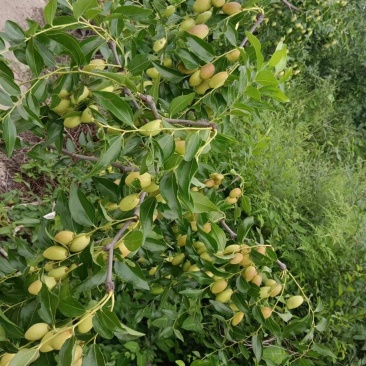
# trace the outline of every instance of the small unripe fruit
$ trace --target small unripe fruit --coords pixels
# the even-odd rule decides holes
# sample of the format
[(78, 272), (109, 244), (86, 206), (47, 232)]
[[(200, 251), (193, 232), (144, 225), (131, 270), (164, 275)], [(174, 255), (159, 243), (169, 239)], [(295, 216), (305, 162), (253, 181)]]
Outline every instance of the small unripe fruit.
[(146, 70), (146, 74), (152, 79), (154, 79), (158, 78), (160, 74), (159, 73), (157, 69), (153, 67), (154, 68), (150, 68)]
[(178, 237), (177, 241), (177, 245), (180, 247), (182, 247), (186, 245), (187, 237), (187, 235), (182, 235)]
[(213, 187), (215, 183), (213, 179), (209, 179), (205, 181), (205, 185), (208, 189), (209, 188)]
[(94, 315), (86, 313), (80, 320), (80, 322), (77, 326), (77, 329), (79, 333), (83, 333), (81, 334), (87, 333), (91, 330), (93, 326), (92, 322), (93, 318)]
[(48, 274), (49, 276), (54, 278), (56, 279), (60, 279), (64, 278), (67, 274), (69, 270), (69, 268), (65, 266), (61, 266), (61, 267), (56, 268), (49, 271)]
[(203, 80), (200, 76), (200, 70), (197, 70), (190, 76), (189, 81), (189, 85), (194, 87), (199, 85)]
[(235, 253), (240, 251), (241, 247), (239, 244), (232, 244), (228, 246), (224, 249), (224, 253), (226, 254), (230, 254)]
[(55, 350), (60, 350), (65, 342), (66, 342), (66, 340), (72, 337), (73, 333), (71, 329), (59, 329), (58, 332), (59, 332), (55, 337), (50, 340), (50, 346)]
[(207, 247), (204, 245), (202, 246), (198, 249), (197, 248), (197, 253), (200, 255), (208, 251)]
[(212, 4), (211, 0), (196, 0), (192, 8), (194, 12), (201, 13), (206, 11), (210, 9), (212, 5)]
[(98, 112), (98, 107), (93, 105), (91, 105), (85, 109), (84, 110), (81, 116), (81, 122), (84, 123), (90, 123), (94, 121), (94, 118), (91, 112), (91, 109), (97, 110)]
[(289, 310), (294, 309), (298, 307), (302, 304), (304, 300), (302, 296), (298, 295), (297, 296), (293, 296), (289, 298), (286, 302), (286, 306)]
[(71, 100), (73, 104), (77, 104), (81, 102), (86, 99), (89, 96), (90, 92), (89, 90), (85, 85), (82, 93), (76, 100), (73, 94), (71, 97)]
[(196, 250), (198, 250), (205, 247), (205, 244), (202, 242), (198, 241), (194, 243), (193, 246)]
[(83, 234), (81, 235), (79, 235), (75, 238), (74, 239), (70, 246), (70, 251), (76, 253), (74, 252), (79, 252), (83, 250), (85, 247), (89, 245), (90, 241), (90, 236)]
[(156, 53), (162, 50), (165, 46), (167, 42), (166, 38), (162, 38), (154, 42), (153, 49), (154, 52)]
[(71, 366), (82, 366), (83, 362), (83, 358), (81, 358), (75, 361), (74, 360)]
[(236, 304), (232, 302), (227, 305), (231, 308), (229, 309), (233, 310), (235, 312), (239, 311), (239, 308), (235, 305)]
[(176, 140), (175, 143), (175, 152), (180, 155), (184, 156), (185, 152), (185, 141), (183, 140)]
[(163, 127), (162, 126), (162, 120), (158, 119), (156, 120), (150, 121), (140, 128), (139, 132), (143, 135), (146, 136), (154, 136), (158, 135), (161, 131)]
[(226, 0), (212, 0), (212, 5), (215, 7), (220, 8), (224, 5)]
[(210, 88), (218, 88), (222, 86), (223, 86), (229, 75), (228, 72), (224, 71), (225, 72), (220, 72), (214, 75), (211, 79), (209, 83)]
[(260, 309), (262, 314), (265, 320), (266, 319), (270, 317), (272, 313), (272, 309), (269, 307), (263, 307)]
[(59, 92), (58, 97), (61, 98), (65, 98), (69, 96), (69, 92), (67, 90), (63, 89)]
[(71, 117), (67, 117), (63, 122), (64, 127), (69, 128), (75, 128), (81, 124), (81, 117), (79, 116), (73, 116)]
[(152, 178), (150, 174), (148, 173), (147, 172), (141, 175), (140, 174), (139, 172), (132, 172), (127, 176), (125, 180), (125, 184), (128, 186), (132, 186), (133, 183), (135, 179), (139, 180), (141, 187), (144, 188), (148, 187), (151, 183), (152, 182)]
[(83, 349), (80, 345), (76, 345), (74, 352), (74, 356), (73, 360), (74, 362), (77, 361), (82, 358), (83, 350)]
[(176, 9), (176, 7), (172, 5), (169, 5), (162, 14), (162, 18), (163, 17), (167, 18), (171, 16), (175, 13)]
[(262, 275), (258, 274), (256, 275), (255, 275), (251, 281), (251, 282), (259, 287), (261, 285), (262, 281)]
[(242, 273), (242, 275), (247, 282), (251, 281), (254, 277), (255, 276), (257, 275), (257, 271), (255, 267), (253, 266), (248, 266)]
[(56, 331), (52, 330), (45, 334), (40, 343), (41, 344), (40, 351), (41, 352), (49, 352), (53, 351), (53, 347), (51, 346), (51, 342), (54, 338), (56, 333), (54, 332)]
[(207, 25), (203, 24), (198, 24), (200, 25), (197, 25), (188, 30), (188, 33), (197, 37), (203, 39), (209, 34), (209, 29)]
[(195, 88), (195, 92), (200, 95), (201, 95), (205, 94), (208, 89), (210, 89), (209, 80), (204, 80), (201, 84), (196, 87)]
[(237, 203), (238, 199), (237, 198), (227, 197), (225, 199), (225, 203), (232, 205), (236, 203)]
[(237, 62), (239, 60), (240, 56), (240, 51), (236, 49), (232, 51), (226, 55), (227, 60), (230, 62)]
[(106, 92), (113, 92), (114, 90), (114, 86), (112, 85), (108, 85), (110, 86), (107, 86), (99, 90), (99, 91)]
[(227, 288), (228, 284), (228, 283), (225, 279), (221, 279), (221, 280), (214, 282), (211, 287), (211, 292), (214, 294), (218, 294), (225, 290)]
[(177, 255), (173, 257), (173, 259), (171, 263), (173, 266), (177, 266), (181, 264), (183, 261), (185, 257), (185, 254), (184, 253), (181, 253), (177, 254)]
[(17, 354), (13, 353), (4, 353), (1, 358), (0, 363), (1, 366), (7, 366), (10, 362), (15, 356)]
[(107, 211), (113, 211), (119, 208), (118, 204), (117, 204), (113, 202), (108, 202), (105, 207)]
[(281, 293), (282, 289), (282, 285), (281, 284), (277, 284), (273, 286), (272, 286), (270, 290), (269, 295), (271, 297), (275, 297), (279, 295)]
[(146, 193), (150, 193), (157, 192), (159, 189), (159, 185), (158, 185), (154, 182), (152, 182), (152, 183), (143, 189), (143, 191), (148, 192)]
[(168, 67), (172, 67), (173, 65), (173, 60), (170, 58), (165, 58), (163, 61), (163, 66)]
[(47, 288), (51, 290), (52, 289), (56, 286), (57, 282), (54, 277), (48, 276), (44, 276), (43, 278), (45, 283), (47, 287)]
[(190, 265), (192, 265), (190, 261), (188, 260), (187, 262), (186, 260), (182, 267), (183, 271), (184, 272), (188, 272), (190, 267), (192, 266)]
[(185, 75), (190, 75), (194, 73), (194, 72), (198, 70), (196, 69), (192, 69), (194, 70), (189, 69), (188, 70), (182, 62), (180, 62), (177, 66), (178, 71)]
[(212, 16), (212, 12), (210, 11), (205, 11), (197, 16), (196, 20), (196, 24), (203, 24), (207, 22)]
[(210, 222), (208, 222), (204, 224), (202, 228), (203, 231), (207, 233), (211, 232), (212, 227)]
[(214, 75), (215, 71), (215, 66), (211, 63), (210, 63), (203, 66), (200, 71), (200, 78), (203, 80), (207, 80), (211, 78)]
[(68, 250), (65, 248), (61, 246), (51, 246), (44, 251), (43, 254), (44, 257), (50, 260), (63, 260), (67, 258), (68, 256)]
[(241, 262), (243, 259), (243, 254), (239, 253), (236, 253), (234, 257), (231, 259), (229, 263), (235, 265), (241, 263)]
[(55, 263), (51, 261), (52, 262), (47, 262), (44, 266), (44, 270), (47, 272), (52, 271), (50, 270), (54, 269), (55, 265)]
[(192, 231), (196, 232), (197, 231), (198, 231), (197, 221), (191, 221), (190, 223)]
[(61, 115), (65, 114), (70, 106), (70, 101), (67, 99), (61, 99), (60, 103), (52, 109), (53, 111), (59, 115)]
[(191, 29), (191, 28), (195, 26), (195, 20), (190, 18), (185, 20), (180, 24), (179, 30), (182, 31), (187, 31)]
[(29, 285), (28, 290), (29, 293), (33, 295), (37, 295), (41, 289), (42, 287), (42, 282), (40, 280), (36, 280), (36, 281)]
[(260, 288), (260, 294), (259, 292), (260, 298), (261, 299), (268, 298), (269, 296), (269, 294), (271, 287), (267, 286), (263, 286), (265, 287)]
[(245, 254), (243, 255), (243, 259), (240, 264), (240, 265), (245, 267), (248, 266), (252, 265), (253, 263), (251, 259), (249, 254)]
[(129, 211), (134, 209), (139, 203), (139, 198), (137, 194), (130, 194), (122, 199), (119, 205), (121, 211)]
[(200, 270), (200, 268), (195, 264), (194, 264), (190, 266), (188, 270), (188, 272), (199, 272)]
[(230, 2), (228, 3), (227, 3), (222, 6), (222, 10), (224, 14), (231, 15), (237, 14), (237, 13), (241, 12), (242, 8), (241, 9), (241, 4), (236, 2)]
[(103, 70), (107, 67), (106, 66), (105, 60), (101, 59), (92, 59), (89, 64), (84, 67), (84, 71), (102, 70)]
[(164, 292), (166, 290), (162, 287), (158, 286), (156, 287), (152, 287), (150, 291), (150, 293), (154, 295), (158, 295)]
[(70, 244), (72, 240), (73, 240), (75, 235), (72, 231), (71, 231), (66, 230), (58, 232), (54, 237), (54, 240), (61, 244), (66, 245)]
[(265, 282), (265, 286), (273, 287), (273, 286), (277, 285), (277, 282), (275, 280), (271, 279), (267, 279)]
[(246, 244), (242, 244), (241, 247), (241, 253), (244, 254), (249, 254), (251, 252), (251, 248), (250, 246)]
[(263, 255), (267, 254), (266, 253), (266, 247), (264, 246), (260, 246), (262, 245), (258, 246), (257, 245), (257, 249), (256, 247), (257, 252)]
[(24, 338), (30, 341), (34, 341), (39, 340), (45, 336), (48, 332), (50, 329), (49, 325), (46, 323), (37, 323), (33, 325), (25, 332)]
[(214, 261), (212, 257), (205, 251), (206, 252), (201, 253), (200, 256), (201, 259), (207, 262), (212, 262)]
[(153, 267), (149, 270), (148, 274), (151, 276), (153, 276), (156, 272), (158, 268), (156, 265), (155, 267)]
[(237, 326), (242, 320), (243, 319), (245, 314), (244, 313), (244, 312), (239, 311), (241, 312), (236, 313), (232, 319), (231, 323), (233, 326)]
[(230, 288), (228, 288), (226, 289), (217, 295), (215, 300), (222, 303), (226, 303), (229, 302), (232, 295), (233, 294), (233, 290)]

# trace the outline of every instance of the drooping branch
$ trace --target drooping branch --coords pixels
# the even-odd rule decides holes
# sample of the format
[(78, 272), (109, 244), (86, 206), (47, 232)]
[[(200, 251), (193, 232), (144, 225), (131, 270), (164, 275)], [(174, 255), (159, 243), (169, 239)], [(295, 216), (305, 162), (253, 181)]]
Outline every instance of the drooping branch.
[[(259, 26), (263, 21), (264, 19), (264, 14), (260, 14), (257, 19), (257, 20), (251, 28), (250, 31), (250, 33), (254, 33), (254, 32)], [(248, 37), (245, 37), (239, 46), (240, 47), (244, 47), (245, 45), (248, 41)]]
[(300, 11), (300, 9), (289, 2), (290, 1), (285, 0), (281, 0), (283, 3), (291, 9), (295, 11)]
[[(74, 153), (71, 152), (66, 149), (62, 149), (61, 151), (62, 153), (71, 157), (77, 160), (81, 160), (95, 162), (99, 161), (99, 158), (98, 158), (94, 156), (87, 156)], [(129, 166), (125, 166), (119, 163), (113, 162), (110, 165), (117, 168), (122, 172), (126, 172), (135, 171), (139, 169), (137, 167)], [(48, 146), (51, 150), (57, 151), (56, 147), (52, 145)]]

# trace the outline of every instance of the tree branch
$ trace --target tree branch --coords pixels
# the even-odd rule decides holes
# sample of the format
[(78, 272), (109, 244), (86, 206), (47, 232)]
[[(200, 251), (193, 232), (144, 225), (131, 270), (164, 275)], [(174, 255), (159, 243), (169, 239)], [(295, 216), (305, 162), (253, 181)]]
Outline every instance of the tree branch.
[(229, 234), (232, 238), (233, 239), (237, 238), (237, 234), (227, 225), (224, 219), (221, 219), (220, 222), (222, 226)]
[[(256, 21), (250, 30), (250, 33), (253, 33), (259, 26), (263, 21), (264, 19), (264, 14), (260, 14)], [(240, 47), (244, 47), (245, 45), (248, 41), (248, 37), (245, 37), (239, 46)]]
[(300, 11), (300, 9), (292, 4), (288, 1), (286, 0), (281, 0), (283, 3), (291, 9), (296, 11)]
[(159, 119), (161, 119), (161, 117), (158, 111), (155, 103), (152, 97), (153, 96), (141, 94), (140, 95), (141, 100), (147, 104), (151, 110), (154, 116), (154, 118)]
[(218, 127), (216, 123), (213, 123), (207, 120), (201, 119), (203, 120), (195, 121), (188, 120), (182, 119), (178, 119), (164, 118), (164, 120), (172, 124), (177, 124), (193, 126), (202, 127), (210, 127), (214, 129), (217, 129)]
[(8, 254), (7, 253), (4, 249), (0, 247), (0, 256), (5, 257), (3, 258), (8, 258)]

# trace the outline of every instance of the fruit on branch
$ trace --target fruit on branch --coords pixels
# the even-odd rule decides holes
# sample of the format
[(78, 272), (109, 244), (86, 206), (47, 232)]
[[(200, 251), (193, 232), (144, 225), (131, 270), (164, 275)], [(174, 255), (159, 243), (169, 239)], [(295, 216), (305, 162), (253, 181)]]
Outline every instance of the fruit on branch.
[(94, 315), (95, 314), (86, 313), (80, 320), (79, 324), (77, 326), (77, 331), (82, 334), (87, 333), (93, 328), (93, 324), (92, 322)]
[(250, 246), (246, 244), (242, 244), (240, 247), (241, 249), (241, 253), (244, 254), (249, 254), (251, 252), (251, 248)]
[(244, 256), (243, 255), (242, 253), (235, 253), (234, 257), (229, 261), (229, 263), (235, 265), (241, 263), (241, 260), (242, 262)]
[(232, 205), (236, 203), (237, 203), (238, 199), (237, 198), (227, 197), (225, 198), (225, 202)]
[(45, 334), (40, 343), (41, 343), (40, 352), (49, 352), (53, 351), (53, 347), (51, 346), (51, 342), (54, 338), (56, 334), (56, 330), (52, 330)]
[(272, 309), (269, 307), (263, 307), (260, 309), (262, 314), (264, 318), (265, 319), (269, 318), (272, 314)]
[[(152, 181), (152, 178), (150, 174), (149, 173), (145, 173), (141, 175), (140, 174), (139, 172), (132, 172), (126, 177), (125, 182), (125, 184), (130, 187), (136, 179), (139, 181), (142, 188), (145, 188), (151, 185)], [(159, 188), (158, 186), (157, 189)]]
[(134, 209), (139, 203), (139, 198), (138, 194), (130, 194), (122, 199), (119, 205), (120, 210), (123, 211), (129, 211)]
[(83, 349), (80, 345), (76, 345), (75, 347), (74, 354), (73, 362), (77, 361), (82, 358), (83, 350)]
[(80, 125), (82, 121), (81, 120), (81, 116), (80, 114), (78, 115), (65, 118), (65, 119), (63, 122), (64, 127), (69, 128), (75, 128)]
[(155, 136), (159, 134), (162, 130), (163, 126), (162, 125), (162, 121), (161, 119), (157, 119), (149, 122), (144, 125), (145, 126), (140, 127), (139, 131), (142, 135), (147, 136)]
[(194, 12), (201, 13), (206, 11), (210, 9), (212, 5), (212, 4), (211, 0), (196, 0), (192, 8)]
[(154, 68), (150, 68), (146, 70), (146, 74), (152, 79), (154, 79), (158, 78), (160, 74), (159, 73), (157, 69), (153, 67)]
[(232, 295), (233, 294), (233, 290), (230, 288), (228, 288), (226, 289), (217, 295), (215, 300), (222, 303), (226, 303), (229, 302)]
[(172, 67), (173, 65), (173, 60), (169, 57), (165, 58), (164, 58), (163, 62), (163, 66), (168, 67)]
[[(34, 295), (37, 295), (40, 291), (43, 285), (43, 283), (39, 280), (35, 280), (28, 288), (28, 292)], [(46, 285), (50, 290), (56, 286), (57, 282), (55, 279), (55, 278), (48, 276), (44, 276), (43, 278)]]
[(159, 185), (154, 182), (153, 182), (142, 190), (145, 192), (150, 193), (152, 193), (157, 192), (159, 189)]
[(198, 37), (199, 38), (204, 39), (209, 33), (209, 29), (207, 25), (205, 24), (199, 24), (197, 25), (196, 25), (187, 31), (190, 34)]
[(65, 278), (68, 272), (69, 272), (69, 268), (65, 266), (62, 266), (54, 269), (52, 269), (48, 272), (48, 276), (52, 277), (56, 279), (61, 279)]
[(58, 97), (61, 98), (67, 98), (69, 96), (69, 92), (67, 90), (63, 89), (59, 92)]
[(47, 259), (52, 260), (63, 260), (67, 258), (68, 256), (68, 250), (65, 248), (61, 246), (52, 246), (48, 248), (43, 252), (43, 256)]
[(167, 40), (164, 36), (164, 38), (162, 38), (154, 42), (153, 49), (154, 52), (157, 53), (162, 50), (165, 46), (167, 42)]
[(231, 15), (237, 14), (237, 13), (241, 12), (242, 8), (241, 9), (241, 4), (236, 2), (228, 2), (222, 6), (222, 10), (224, 14)]
[(185, 20), (180, 24), (179, 29), (181, 31), (187, 31), (189, 30), (196, 25), (195, 20), (191, 18), (189, 18)]
[(72, 231), (66, 230), (64, 230), (59, 232), (54, 236), (54, 240), (61, 244), (66, 245), (70, 244), (73, 239), (74, 239), (75, 235)]
[(7, 366), (11, 363), (9, 362), (14, 358), (16, 354), (14, 353), (4, 353), (1, 358), (0, 361), (0, 366)]
[(84, 123), (89, 123), (94, 122), (94, 118), (91, 112), (91, 109), (98, 111), (98, 107), (95, 105), (91, 105), (85, 109), (84, 110), (82, 113), (81, 118), (81, 122)]
[(269, 292), (269, 296), (271, 297), (275, 297), (279, 295), (281, 293), (282, 289), (282, 285), (281, 284), (278, 284), (271, 286), (271, 288)]
[(153, 295), (158, 295), (162, 294), (165, 290), (163, 287), (159, 286), (152, 286), (150, 292)]
[(48, 324), (46, 323), (37, 323), (33, 325), (25, 332), (24, 338), (30, 341), (34, 341), (39, 340), (45, 336), (45, 334), (49, 332), (50, 328)]
[(171, 16), (175, 13), (176, 9), (176, 7), (172, 5), (171, 5), (167, 6), (167, 7), (162, 14), (162, 17), (167, 18)]
[(188, 270), (188, 272), (200, 272), (200, 268), (196, 265), (198, 264), (194, 264), (190, 266)]
[(125, 245), (123, 240), (121, 240), (121, 241), (117, 243), (117, 246), (121, 253), (121, 256), (124, 258), (128, 256), (131, 252), (126, 246), (127, 245)]
[(207, 222), (203, 225), (202, 230), (207, 233), (211, 232), (212, 226), (210, 222)]
[(70, 100), (66, 99), (61, 99), (59, 104), (52, 109), (53, 111), (59, 115), (62, 115), (69, 111), (70, 104)]
[(83, 101), (88, 97), (90, 93), (89, 89), (88, 89), (85, 85), (82, 93), (76, 100), (74, 95), (71, 96), (71, 102), (74, 104), (78, 104)]
[(200, 254), (200, 258), (203, 260), (207, 262), (212, 262), (210, 263), (214, 262), (214, 260), (209, 253), (205, 252), (204, 252)]
[(257, 252), (263, 255), (267, 254), (266, 253), (266, 247), (262, 245), (261, 245), (256, 248)]
[(222, 7), (225, 3), (226, 0), (212, 0), (212, 4), (214, 7), (218, 7), (218, 8)]
[(85, 247), (89, 245), (90, 241), (90, 236), (89, 236), (85, 234), (80, 234), (73, 240), (70, 246), (70, 251), (76, 253), (74, 252), (78, 252), (82, 251)]
[(209, 87), (212, 88), (218, 88), (222, 86), (223, 86), (229, 75), (228, 72), (224, 71), (222, 72), (220, 72), (214, 75), (209, 82)]
[(199, 231), (198, 230), (197, 221), (191, 221), (190, 223), (192, 231), (195, 232)]
[(258, 286), (259, 288), (261, 284), (263, 279), (261, 274), (256, 274), (258, 275), (255, 275), (251, 281), (251, 283), (252, 283)]
[(240, 51), (236, 49), (230, 52), (226, 55), (226, 59), (230, 62), (237, 62), (239, 60), (240, 56)]
[(304, 301), (304, 299), (302, 296), (298, 295), (297, 296), (293, 296), (289, 298), (286, 302), (286, 306), (288, 310), (294, 309), (300, 306), (301, 306)]
[(241, 250), (241, 246), (238, 244), (232, 244), (228, 246), (224, 249), (224, 253), (226, 254), (230, 254), (238, 252)]
[(253, 266), (248, 266), (242, 273), (242, 275), (247, 282), (250, 282), (257, 274), (258, 273), (255, 267)]
[(195, 92), (200, 95), (201, 95), (205, 94), (208, 89), (210, 89), (209, 80), (204, 80), (201, 84), (196, 87), (195, 88)]
[(183, 140), (175, 140), (175, 152), (180, 155), (184, 156), (185, 152), (185, 141)]
[(173, 266), (177, 266), (181, 264), (184, 261), (185, 255), (184, 253), (180, 253), (176, 255), (175, 255), (172, 260), (171, 263)]
[(223, 279), (222, 279), (215, 282), (211, 285), (211, 292), (214, 294), (218, 294), (225, 290), (227, 288), (228, 284), (227, 280)]
[(277, 283), (275, 280), (271, 279), (267, 279), (265, 282), (265, 286), (269, 286), (272, 287), (278, 284)]
[(212, 16), (212, 12), (210, 11), (205, 11), (197, 16), (196, 20), (196, 24), (203, 24), (207, 22)]
[(89, 64), (85, 66), (83, 70), (86, 71), (100, 70), (104, 70), (106, 68), (106, 64), (105, 60), (101, 59), (92, 59)]
[(108, 85), (110, 86), (107, 86), (99, 90), (99, 91), (106, 92), (113, 92), (114, 90), (114, 86), (112, 85)]
[(260, 299), (268, 298), (269, 297), (269, 293), (271, 289), (271, 287), (267, 286), (265, 286), (260, 288), (260, 294), (259, 292)]
[(204, 80), (208, 80), (209, 79), (214, 75), (215, 71), (215, 66), (211, 63), (210, 63), (203, 66), (200, 71), (200, 78)]
[(68, 328), (62, 328), (56, 331), (59, 333), (53, 338), (50, 341), (50, 346), (55, 350), (60, 350), (65, 342), (66, 342), (66, 340), (72, 337), (73, 333), (72, 329)]
[(190, 77), (189, 80), (189, 85), (194, 87), (199, 85), (203, 80), (200, 76), (200, 70), (196, 70)]
[(177, 240), (177, 245), (180, 247), (182, 247), (186, 245), (187, 239), (187, 235), (180, 235)]
[(240, 264), (241, 266), (246, 267), (252, 265), (253, 263), (251, 259), (249, 254), (244, 254), (243, 257), (243, 259)]
[(229, 197), (236, 198), (238, 198), (242, 193), (241, 189), (239, 188), (235, 188), (231, 190), (229, 194)]
[(209, 179), (204, 182), (204, 183), (207, 188), (210, 188), (214, 186), (215, 184), (214, 180), (213, 179)]
[(245, 313), (241, 311), (237, 313), (236, 313), (232, 319), (231, 324), (234, 326), (236, 326), (243, 320)]
[(180, 62), (177, 66), (178, 71), (185, 75), (190, 75), (194, 73), (196, 70), (197, 72), (197, 68), (192, 70), (186, 68), (182, 62)]

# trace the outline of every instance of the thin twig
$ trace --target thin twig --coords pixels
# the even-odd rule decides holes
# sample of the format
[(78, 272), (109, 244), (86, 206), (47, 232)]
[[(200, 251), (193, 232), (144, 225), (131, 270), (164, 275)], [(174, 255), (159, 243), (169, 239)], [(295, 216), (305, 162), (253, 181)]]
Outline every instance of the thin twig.
[(161, 117), (158, 111), (155, 103), (152, 96), (148, 95), (140, 94), (140, 96), (141, 100), (147, 104), (151, 110), (154, 116), (154, 118), (159, 119), (161, 119)]
[[(71, 157), (78, 160), (90, 161), (95, 162), (99, 161), (99, 158), (98, 158), (94, 156), (87, 156), (74, 153), (71, 152), (66, 149), (62, 149), (61, 151), (62, 153)], [(129, 166), (125, 166), (119, 163), (113, 162), (109, 165), (111, 165), (121, 170), (121, 172), (126, 172), (135, 171), (139, 169), (137, 167)], [(56, 147), (52, 145), (48, 146), (51, 150), (57, 151)]]
[(177, 124), (193, 126), (202, 127), (210, 127), (214, 129), (217, 129), (217, 124), (204, 119), (198, 121), (194, 121), (182, 119), (178, 119), (164, 118), (164, 120), (172, 124)]
[(8, 258), (8, 254), (7, 253), (4, 249), (0, 248), (0, 255), (5, 258)]
[(116, 45), (114, 42), (110, 41), (108, 44), (108, 45), (111, 50), (113, 55), (116, 62), (121, 68), (123, 71), (123, 69), (122, 65), (118, 56)]
[(292, 4), (288, 1), (286, 0), (281, 0), (283, 3), (291, 9), (296, 11), (300, 11), (300, 9)]
[[(264, 14), (260, 14), (256, 21), (250, 30), (250, 33), (253, 33), (259, 26), (263, 21), (264, 19)], [(240, 47), (244, 47), (248, 40), (248, 37), (245, 37), (239, 46)]]
[(227, 225), (224, 219), (221, 219), (220, 222), (223, 227), (229, 234), (233, 239), (237, 238), (237, 234)]

